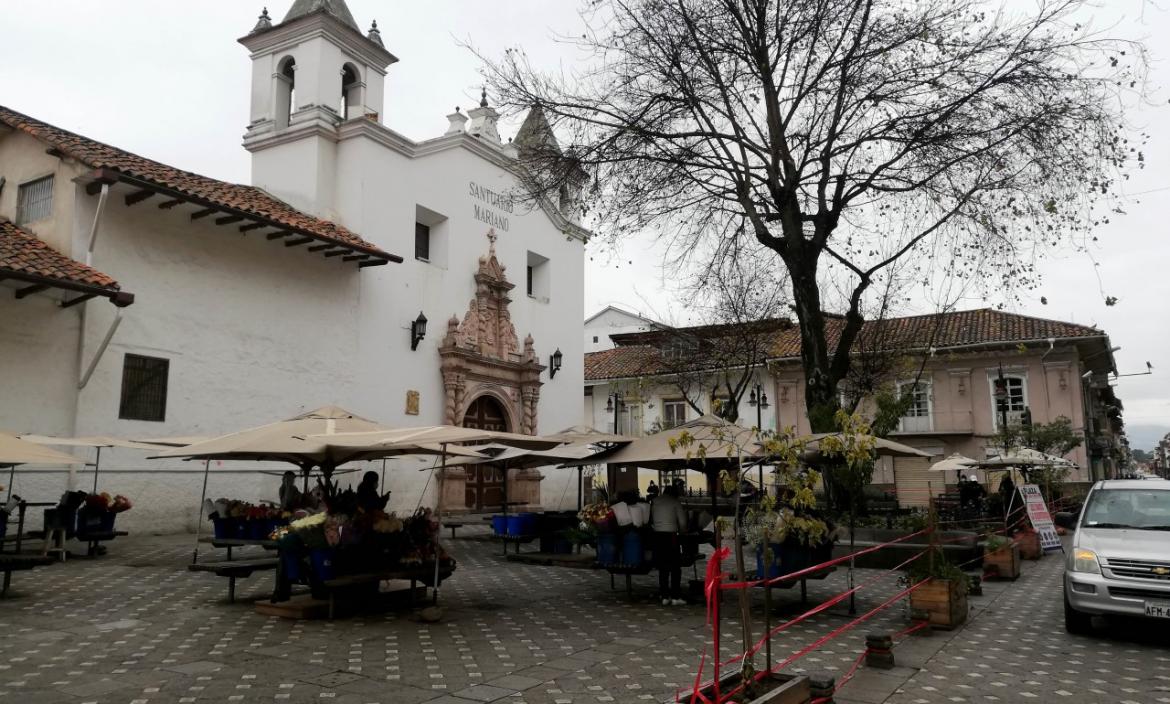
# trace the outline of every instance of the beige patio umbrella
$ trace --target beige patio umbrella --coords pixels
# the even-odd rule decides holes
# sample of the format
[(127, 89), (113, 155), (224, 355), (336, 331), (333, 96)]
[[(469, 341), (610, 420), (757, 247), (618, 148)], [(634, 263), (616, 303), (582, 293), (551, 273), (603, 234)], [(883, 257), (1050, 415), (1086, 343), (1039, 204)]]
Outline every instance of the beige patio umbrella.
[(94, 473), (92, 493), (97, 493), (98, 479), (101, 461), (101, 452), (103, 448), (123, 448), (155, 451), (159, 450), (159, 445), (140, 442), (108, 436), (64, 437), (59, 437), (29, 434), (21, 436), (21, 439), (40, 445), (95, 448)]
[[(884, 438), (874, 437), (873, 439), (876, 456), (901, 457), (915, 457), (930, 458), (932, 455), (916, 448)], [(819, 441), (830, 436), (840, 436), (842, 433), (818, 433), (808, 436), (803, 459), (808, 462), (817, 462), (821, 457)]]
[(568, 444), (611, 444), (628, 443), (634, 441), (635, 437), (605, 432), (586, 425), (574, 425), (559, 432), (543, 436), (549, 439), (559, 440)]
[(183, 447), (206, 441), (212, 439), (212, 436), (178, 436), (174, 437), (150, 438), (143, 439), (139, 438), (132, 439), (135, 442), (157, 446), (170, 447)]
[(955, 453), (942, 460), (933, 464), (930, 468), (930, 471), (944, 472), (955, 471), (961, 476), (968, 470), (976, 469), (977, 460), (964, 456), (959, 453)]
[(21, 439), (16, 436), (0, 432), (0, 467), (8, 467), (10, 471), (8, 490), (8, 499), (12, 496), (15, 471), (17, 465), (33, 464), (50, 465), (73, 465), (84, 464), (84, 461), (72, 455), (64, 453)]
[(156, 454), (154, 458), (173, 458), (204, 459), (205, 467), (196, 536), (196, 547), (193, 559), (197, 560), (198, 544), (211, 460), (279, 461), (291, 463), (302, 470), (306, 492), (309, 475), (313, 468), (319, 468), (328, 480), (337, 467), (349, 462), (412, 453), (431, 452), (429, 447), (405, 443), (400, 447), (372, 454), (360, 448), (331, 445), (324, 440), (338, 433), (388, 431), (386, 427), (337, 406), (326, 406), (282, 421), (225, 435), (182, 447), (178, 447)]
[[(732, 423), (713, 415), (708, 414), (696, 419), (660, 432), (634, 439), (620, 447), (584, 460), (569, 462), (565, 466), (575, 466), (575, 462), (586, 464), (603, 463), (621, 465), (634, 465), (651, 469), (676, 469), (697, 467), (703, 462), (699, 454), (705, 454), (705, 462), (733, 460), (737, 458), (739, 449), (743, 449), (746, 457), (756, 457), (759, 450), (754, 430)], [(684, 433), (692, 437), (693, 441), (689, 447), (671, 448), (671, 442), (683, 437)]]
[[(637, 439), (633, 437), (602, 431), (587, 425), (574, 425), (559, 432), (544, 436), (553, 439), (557, 439), (569, 444), (585, 444), (609, 447), (620, 444), (626, 444)], [(581, 510), (583, 503), (583, 477), (584, 465), (577, 464), (576, 468), (577, 474), (577, 509)]]
[[(507, 481), (508, 471), (512, 469), (525, 469), (557, 465), (594, 456), (605, 451), (586, 444), (564, 445), (546, 450), (531, 450), (495, 443), (481, 446), (472, 446), (475, 451), (489, 456), (482, 459), (471, 459), (453, 463), (466, 466), (470, 465), (487, 464), (498, 466), (503, 473), (503, 514), (508, 514), (508, 485)], [(578, 490), (578, 503), (580, 503), (580, 484)]]
[(438, 445), (453, 445), (459, 443), (497, 443), (513, 447), (538, 450), (549, 449), (566, 443), (565, 441), (538, 436), (498, 431), (483, 430), (450, 425), (438, 425), (413, 428), (385, 428), (351, 432), (335, 432), (324, 438), (319, 435), (313, 437), (325, 441), (329, 447), (338, 452), (354, 451), (370, 453), (370, 458), (384, 456), (376, 454), (383, 451), (395, 455), (398, 450), (423, 444)]
[(983, 469), (1006, 469), (1014, 467), (1024, 468), (1041, 467), (1059, 467), (1076, 468), (1076, 463), (1068, 459), (1047, 454), (1028, 448), (1023, 448), (999, 456), (976, 462), (975, 467)]

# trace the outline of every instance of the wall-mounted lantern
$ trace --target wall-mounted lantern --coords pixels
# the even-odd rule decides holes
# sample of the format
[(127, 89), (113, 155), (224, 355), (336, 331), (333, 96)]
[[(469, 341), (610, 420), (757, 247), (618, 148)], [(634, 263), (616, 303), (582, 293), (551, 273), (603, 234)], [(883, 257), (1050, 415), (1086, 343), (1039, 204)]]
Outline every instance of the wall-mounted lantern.
[(550, 375), (550, 379), (554, 378), (556, 373), (562, 368), (563, 356), (562, 352), (557, 348), (555, 352), (550, 357), (549, 371)]
[(410, 330), (411, 340), (411, 347), (412, 351), (417, 349), (418, 343), (425, 338), (427, 323), (427, 319), (421, 311), (415, 320), (411, 322)]

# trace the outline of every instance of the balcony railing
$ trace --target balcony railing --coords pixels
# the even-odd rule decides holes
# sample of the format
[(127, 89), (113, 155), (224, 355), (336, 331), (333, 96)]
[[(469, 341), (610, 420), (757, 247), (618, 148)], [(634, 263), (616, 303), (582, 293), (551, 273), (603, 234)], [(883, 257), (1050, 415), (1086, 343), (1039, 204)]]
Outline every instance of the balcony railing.
[(969, 434), (974, 432), (973, 412), (969, 410), (951, 411), (934, 410), (930, 415), (922, 416), (910, 416), (901, 418), (895, 434), (916, 435), (941, 434)]

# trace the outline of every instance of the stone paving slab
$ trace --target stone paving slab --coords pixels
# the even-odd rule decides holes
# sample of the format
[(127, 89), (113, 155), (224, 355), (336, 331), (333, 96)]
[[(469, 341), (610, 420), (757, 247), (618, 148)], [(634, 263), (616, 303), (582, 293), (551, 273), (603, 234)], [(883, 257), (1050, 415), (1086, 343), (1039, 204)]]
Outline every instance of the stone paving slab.
[[(421, 624), (407, 612), (391, 612), (336, 621), (294, 621), (258, 615), (246, 600), (267, 598), (271, 574), (239, 582), (239, 604), (227, 604), (222, 578), (186, 572), (191, 537), (131, 537), (117, 542), (106, 557), (57, 564), (22, 575), (18, 595), (0, 604), (0, 702), (131, 704), (227, 702), (462, 704), (491, 700), (513, 704), (577, 704), (599, 702), (663, 702), (692, 683), (701, 652), (711, 639), (702, 604), (666, 609), (654, 600), (655, 574), (635, 580), (634, 598), (609, 588), (608, 574), (505, 562), (490, 543), (471, 540), (447, 541), (460, 566), (443, 591), (443, 620)], [(894, 650), (899, 668), (892, 671), (863, 670), (838, 693), (838, 702), (909, 704), (1015, 701), (1170, 703), (1170, 649), (1141, 627), (1105, 630), (1091, 638), (1067, 636), (1062, 625), (1059, 557), (1025, 565), (1025, 575), (1016, 583), (985, 583), (985, 596), (972, 598), (971, 622), (964, 630), (905, 639)], [(905, 609), (896, 607), (793, 663), (791, 672), (826, 671), (841, 677), (863, 650), (866, 631), (899, 631), (907, 625)], [(844, 603), (788, 628), (773, 641), (774, 658), (781, 660), (850, 619)], [(899, 589), (895, 577), (884, 577), (858, 594), (858, 613), (866, 611)], [(838, 593), (846, 582), (842, 571), (808, 586), (810, 606)], [(775, 591), (775, 624), (802, 612), (798, 590)], [(726, 657), (741, 638), (733, 602), (724, 605), (722, 654)], [(762, 594), (753, 595), (754, 634), (758, 637), (762, 622)], [(878, 574), (860, 570), (859, 583)]]

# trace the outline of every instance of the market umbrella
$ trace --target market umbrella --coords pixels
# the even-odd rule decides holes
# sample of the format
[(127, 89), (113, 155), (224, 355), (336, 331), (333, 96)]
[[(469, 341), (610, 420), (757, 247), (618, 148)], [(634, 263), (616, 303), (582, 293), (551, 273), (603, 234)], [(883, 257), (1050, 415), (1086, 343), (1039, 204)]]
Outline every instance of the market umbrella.
[[(931, 458), (931, 454), (910, 446), (880, 437), (874, 437), (873, 440), (876, 456), (901, 457), (914, 457)], [(829, 436), (842, 436), (838, 433), (819, 433), (808, 436), (805, 447), (804, 460), (813, 464), (821, 459), (820, 441)]]
[(330, 445), (324, 439), (338, 433), (384, 431), (388, 428), (336, 406), (326, 406), (282, 421), (225, 435), (182, 447), (177, 447), (157, 454), (154, 458), (173, 458), (204, 459), (205, 465), (199, 517), (197, 521), (195, 560), (198, 554), (198, 540), (211, 460), (283, 461), (296, 465), (302, 470), (306, 491), (309, 474), (315, 466), (329, 479), (337, 467), (351, 461), (378, 458), (428, 450), (408, 443), (399, 448), (372, 455), (361, 448)]
[[(564, 445), (546, 450), (532, 450), (507, 446), (500, 444), (490, 444), (483, 446), (473, 446), (478, 452), (490, 455), (488, 458), (457, 463), (462, 465), (489, 464), (500, 466), (503, 476), (503, 487), (504, 491), (503, 512), (506, 516), (508, 510), (507, 479), (508, 469), (525, 469), (555, 465), (593, 457), (604, 451), (587, 444)], [(578, 509), (580, 509), (580, 484), (578, 490)]]
[(1060, 467), (1075, 468), (1076, 464), (1068, 459), (1047, 454), (1028, 448), (1024, 448), (976, 462), (974, 467), (984, 469), (1006, 469), (1014, 467), (1024, 468), (1041, 467)]
[(9, 467), (10, 473), (8, 491), (8, 498), (12, 497), (15, 466), (27, 464), (58, 465), (64, 464), (69, 465), (84, 464), (84, 461), (72, 455), (60, 452), (19, 438), (15, 436), (0, 432), (0, 467)]
[(108, 436), (66, 437), (58, 437), (28, 434), (20, 437), (24, 440), (41, 445), (95, 448), (93, 493), (97, 493), (98, 477), (100, 470), (102, 448), (122, 448), (157, 451), (160, 445), (140, 442)]
[(956, 471), (960, 477), (968, 470), (976, 469), (977, 460), (964, 456), (959, 453), (955, 453), (942, 460), (933, 464), (930, 468), (930, 471), (947, 472), (952, 471)]
[(183, 447), (206, 441), (212, 439), (212, 436), (178, 436), (174, 437), (150, 438), (144, 439), (136, 438), (131, 440), (134, 442), (157, 446), (170, 447)]
[[(713, 415), (708, 414), (669, 429), (635, 439), (624, 445), (589, 458), (567, 462), (563, 466), (577, 466), (604, 463), (610, 465), (628, 465), (660, 470), (675, 470), (690, 469), (707, 475), (709, 483), (714, 472), (738, 462), (740, 458), (759, 457), (758, 435), (755, 430), (744, 427)], [(672, 441), (677, 441), (686, 433), (694, 439), (690, 446), (671, 448)], [(710, 491), (712, 516), (716, 515), (718, 502), (716, 491)]]
[(538, 450), (549, 449), (566, 443), (566, 441), (539, 436), (486, 430), (449, 425), (437, 425), (412, 428), (383, 428), (352, 432), (340, 431), (330, 434), (326, 439), (319, 435), (313, 437), (325, 441), (329, 448), (338, 452), (346, 451), (368, 453), (371, 458), (380, 457), (379, 452), (397, 454), (400, 449), (424, 443), (434, 445), (452, 445), (460, 443), (489, 442), (515, 447)]
[[(551, 439), (558, 439), (570, 444), (588, 444), (603, 447), (612, 447), (619, 444), (628, 444), (637, 438), (603, 431), (584, 425), (574, 425), (559, 432), (545, 436)], [(576, 468), (577, 474), (577, 507), (579, 511), (582, 507), (583, 475), (584, 465), (577, 464)]]
[(630, 443), (637, 438), (598, 430), (592, 427), (583, 425), (574, 425), (559, 432), (543, 436), (549, 439), (559, 440), (569, 444), (596, 444), (600, 445)]

